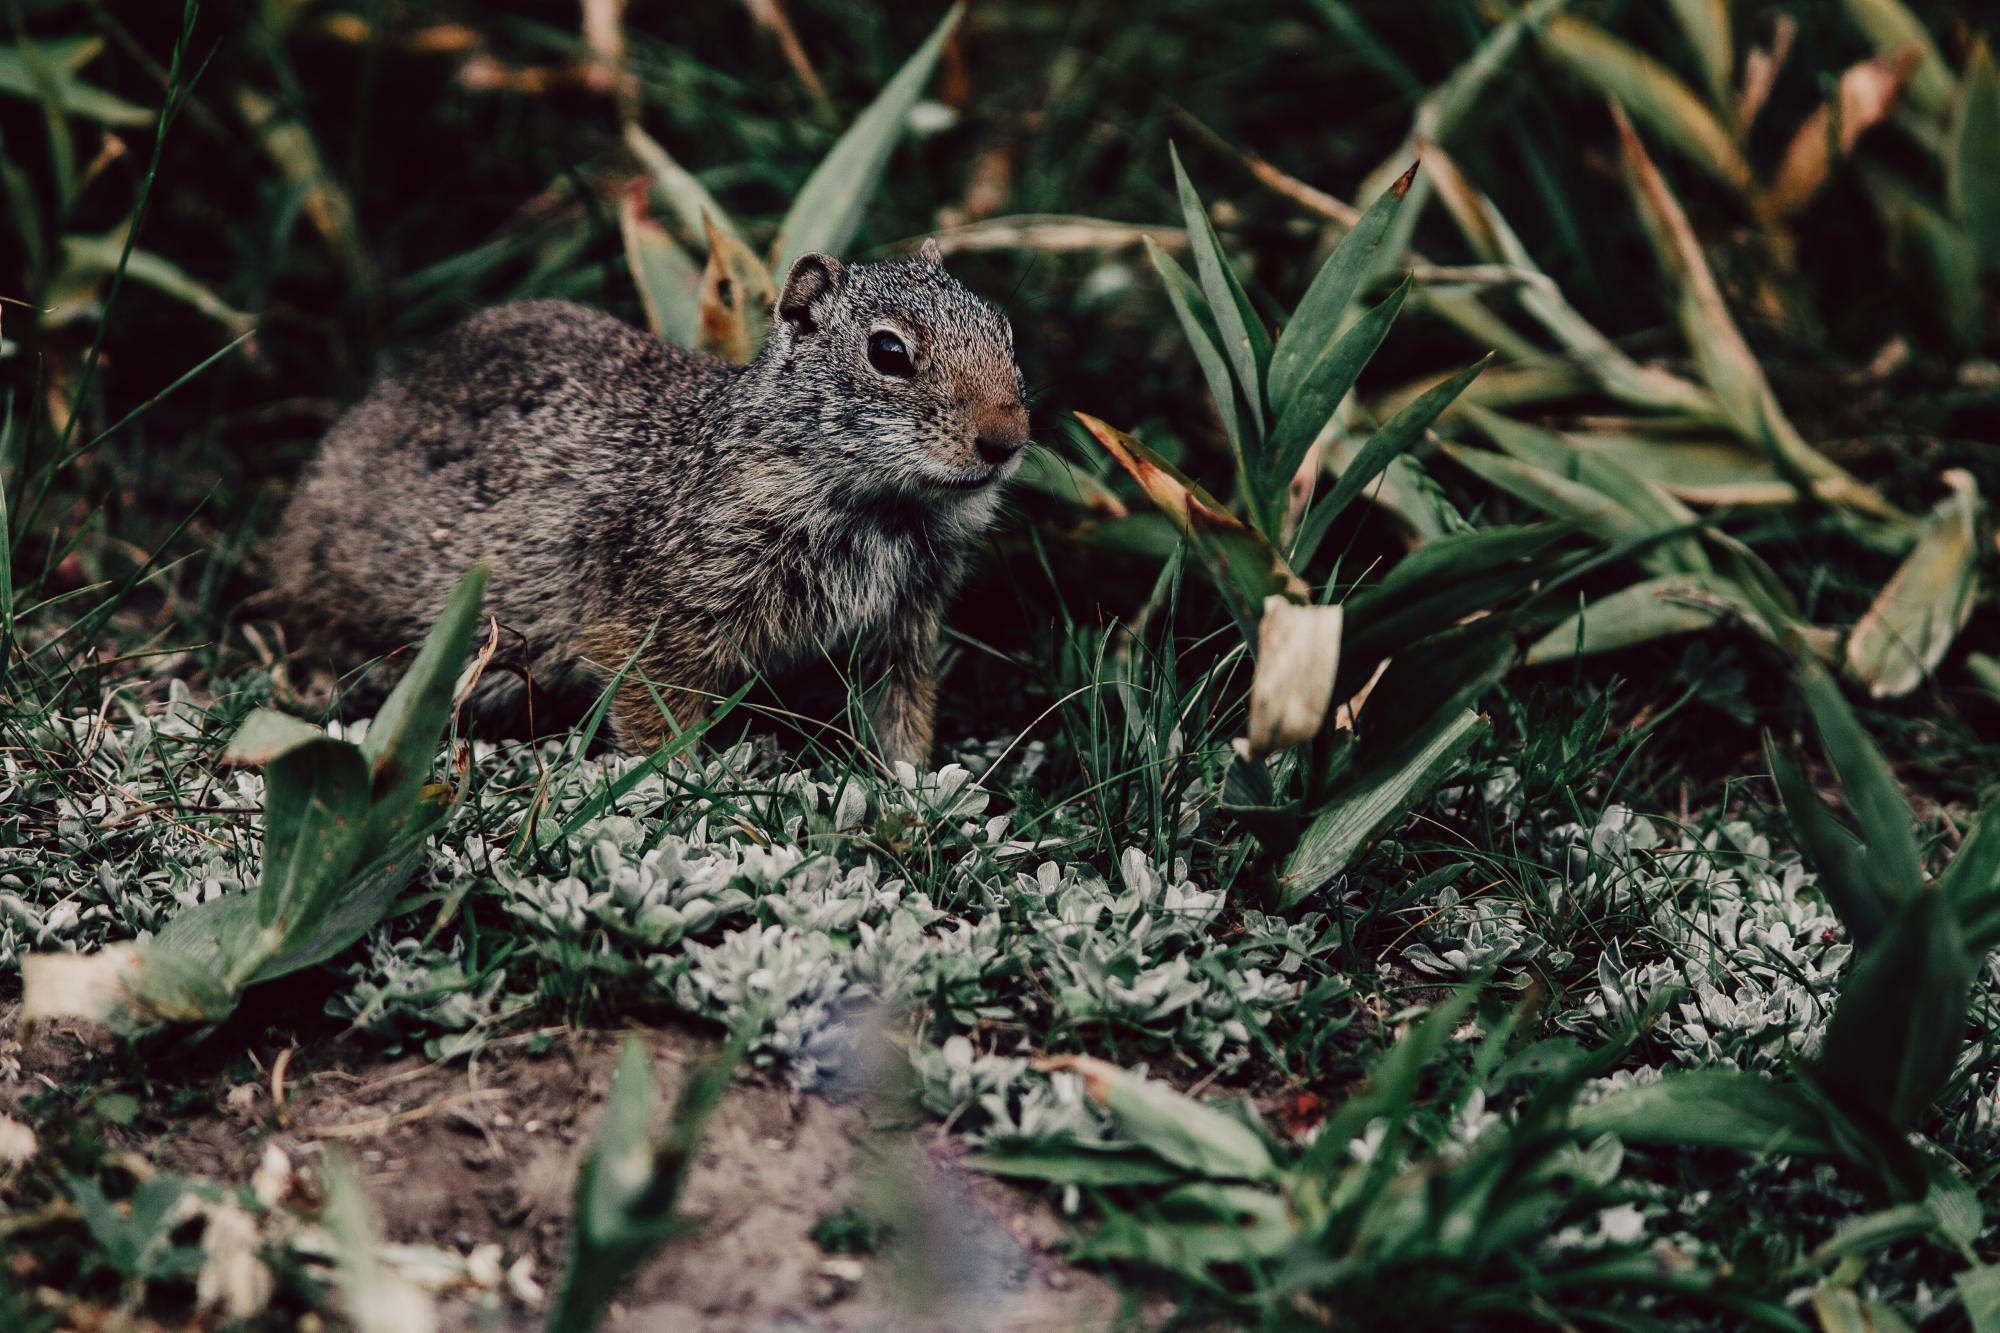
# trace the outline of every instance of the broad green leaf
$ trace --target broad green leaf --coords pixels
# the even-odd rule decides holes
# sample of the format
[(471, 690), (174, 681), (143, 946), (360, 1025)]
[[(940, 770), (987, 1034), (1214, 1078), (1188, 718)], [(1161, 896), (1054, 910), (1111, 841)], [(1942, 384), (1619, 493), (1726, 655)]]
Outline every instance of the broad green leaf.
[(1940, 120), (1946, 115), (1953, 95), (1953, 78), (1926, 25), (1900, 0), (1844, 0), (1850, 18), (1882, 56), (1895, 57), (1907, 51), (1918, 52), (1918, 65), (1909, 90), (1921, 111)]
[(2000, 698), (2000, 660), (1985, 653), (1968, 653), (1966, 661), (1967, 669), (1979, 686), (1991, 695)]
[[(1622, 508), (1650, 531), (1661, 532), (1695, 524), (1695, 515), (1676, 498), (1636, 474), (1608, 454), (1581, 451), (1558, 434), (1523, 424), (1468, 402), (1461, 413), (1515, 460), (1569, 481), (1580, 483)], [(1656, 544), (1638, 558), (1641, 564), (1657, 573), (1706, 573), (1711, 566), (1693, 535)]]
[[(1330, 1176), (1350, 1145), (1377, 1117), (1401, 1122), (1412, 1108), (1426, 1070), (1439, 1055), (1480, 994), (1478, 984), (1464, 984), (1439, 1001), (1369, 1068), (1363, 1086), (1349, 1095), (1324, 1124), (1301, 1164), (1300, 1177), (1309, 1178)], [(1363, 1177), (1350, 1177), (1358, 1187)]]
[(628, 266), (632, 274), (651, 330), (662, 340), (681, 347), (693, 347), (699, 323), (701, 271), (677, 241), (649, 213), (646, 188), (636, 182), (620, 200), (619, 222)]
[(1404, 197), (1418, 168), (1414, 165), (1374, 202), (1326, 259), (1277, 338), (1271, 357), (1268, 390), (1271, 407), (1281, 418), (1290, 405), (1295, 388), (1311, 366), (1330, 352), (1362, 283), (1375, 268), (1378, 247)]
[(910, 112), (927, 83), (944, 46), (965, 11), (962, 2), (949, 9), (931, 34), (841, 137), (807, 179), (781, 223), (772, 250), (771, 271), (785, 274), (798, 257), (811, 251), (839, 255), (847, 248), (887, 167), (894, 146), (902, 137)]
[(2000, 1333), (2000, 1265), (1980, 1264), (1961, 1269), (1954, 1278), (1965, 1315), (1973, 1333)]
[[(101, 50), (101, 38), (38, 41), (35, 52), (65, 112), (111, 126), (134, 127), (151, 124), (156, 114), (153, 110), (127, 102), (73, 76)], [(43, 94), (29, 56), (20, 45), (0, 46), (0, 93), (40, 102)]]
[(1395, 767), (1410, 738), (1476, 704), (1480, 695), (1502, 678), (1515, 662), (1512, 615), (1485, 615), (1430, 636), (1397, 653), (1360, 708), (1356, 729), (1360, 739), (1350, 758), (1356, 768), (1381, 770)]
[(1628, 183), (1657, 256), (1674, 289), (1679, 320), (1704, 379), (1741, 437), (1771, 450), (1779, 463), (1814, 483), (1829, 483), (1829, 493), (1841, 503), (1877, 517), (1899, 520), (1905, 517), (1871, 488), (1854, 479), (1804, 440), (1782, 411), (1756, 359), (1733, 320), (1688, 219), (1624, 114), (1613, 104), (1613, 113), (1621, 139), (1621, 154)]
[(1935, 508), (1914, 548), (1849, 634), (1846, 652), (1846, 672), (1875, 698), (1898, 698), (1910, 693), (1932, 675), (1969, 619), (1979, 595), (1979, 517), (1982, 506), (1971, 473), (1954, 468), (1943, 475), (1953, 494)]
[(326, 738), (326, 731), (320, 727), (288, 714), (268, 708), (257, 708), (247, 715), (225, 746), (220, 761), (227, 764), (260, 765), (272, 762), (293, 748)]
[(1349, 595), (1343, 603), (1345, 614), (1342, 670), (1334, 693), (1342, 698), (1361, 686), (1382, 659), (1475, 613), (1488, 610), (1521, 593), (1548, 575), (1552, 567), (1550, 548), (1571, 530), (1560, 525), (1543, 524), (1517, 527), (1497, 527), (1450, 535), (1427, 542), (1402, 560), (1380, 582)]
[(1981, 270), (1989, 274), (2000, 271), (2000, 77), (1990, 47), (1983, 40), (1975, 45), (1955, 99), (1945, 155), (1947, 191), (1953, 215), (1969, 235)]
[[(425, 862), (425, 843), (441, 826), (452, 804), (448, 796), (427, 794), (420, 800), (417, 811), (409, 817), (400, 839), (350, 876), (319, 918), (295, 928), (278, 953), (266, 960), (243, 984), (256, 984), (323, 963), (349, 947), (381, 921)], [(211, 902), (229, 902), (249, 895), (230, 895)], [(179, 916), (162, 931), (162, 939), (179, 923)]]
[(481, 562), (462, 576), (412, 663), (381, 706), (359, 747), (370, 767), (377, 806), (397, 801), (412, 805), (417, 791), (430, 778), (439, 743), (451, 717), (459, 674), (470, 653), (489, 567)]
[(1221, 347), (1234, 372), (1259, 438), (1265, 431), (1265, 370), (1272, 354), (1271, 338), (1225, 256), (1206, 210), (1182, 166), (1176, 149), (1169, 145), (1178, 194), (1200, 285), (1215, 323)]
[(438, 1318), (432, 1296), (391, 1264), (385, 1263), (365, 1190), (347, 1156), (334, 1148), (324, 1154), (321, 1170), (324, 1199), (319, 1223), (329, 1241), (339, 1282), (341, 1312), (354, 1333), (406, 1333), (437, 1328)]
[[(61, 242), (65, 271), (60, 280), (70, 302), (79, 293), (93, 291), (116, 272), (123, 257), (127, 277), (186, 305), (240, 335), (255, 326), (254, 317), (227, 304), (214, 291), (192, 278), (183, 269), (151, 252), (135, 248), (125, 256), (126, 226), (121, 226), (101, 235), (66, 234)], [(71, 306), (55, 313), (45, 322), (53, 326), (84, 312)]]
[(1778, 1153), (1829, 1156), (1836, 1147), (1825, 1131), (1824, 1119), (1810, 1101), (1786, 1085), (1752, 1073), (1714, 1068), (1670, 1073), (1657, 1082), (1623, 1088), (1571, 1113), (1571, 1126), (1585, 1137), (1608, 1132), (1628, 1143), (1735, 1149), (1753, 1153)]
[(1565, 431), (1562, 437), (1580, 452), (1613, 458), (1620, 466), (1688, 504), (1738, 507), (1795, 504), (1799, 493), (1775, 469), (1768, 454), (1733, 440), (1669, 438), (1621, 431)]
[(734, 221), (695, 176), (670, 155), (663, 146), (644, 132), (636, 122), (628, 122), (625, 128), (625, 141), (628, 149), (649, 172), (654, 188), (672, 211), (682, 234), (688, 238), (704, 235), (711, 226), (741, 244), (744, 240)]
[(1969, 1246), (1977, 1242), (1985, 1227), (1985, 1212), (1975, 1186), (1953, 1166), (1933, 1159), (1933, 1172), (1923, 1200), (1923, 1206), (1942, 1235), (1955, 1244)]
[(1136, 1146), (1079, 1142), (1013, 1145), (1000, 1147), (964, 1159), (962, 1166), (989, 1174), (1058, 1184), (1109, 1187), (1161, 1185), (1184, 1178), (1183, 1170)]
[(1262, 1138), (1242, 1121), (1155, 1080), (1146, 1078), (1094, 1057), (1077, 1055), (1056, 1057), (1037, 1063), (1043, 1072), (1072, 1072), (1082, 1079), (1087, 1094), (1111, 1113), (1121, 1131), (1165, 1162), (1208, 1179), (1264, 1181), (1276, 1179), (1281, 1174)]
[(2000, 804), (1990, 800), (1981, 810), (1973, 826), (1939, 878), (1939, 886), (1960, 921), (1969, 951), (1976, 957), (1984, 957), (2000, 940), (2000, 812)]
[(1426, 729), (1409, 737), (1403, 751), (1392, 760), (1350, 771), (1336, 787), (1326, 806), (1316, 813), (1280, 876), (1280, 903), (1287, 908), (1319, 892), (1341, 874), (1374, 838), (1453, 771), (1487, 724), (1479, 714), (1462, 708), (1438, 716)]
[(1780, 797), (1803, 853), (1818, 875), (1818, 886), (1835, 910), (1856, 949), (1869, 947), (1879, 936), (1901, 903), (1901, 889), (1879, 883), (1873, 876), (1860, 840), (1825, 804), (1797, 764), (1768, 736), (1764, 750)]
[(1726, 622), (1746, 618), (1748, 611), (1729, 581), (1707, 574), (1675, 573), (1648, 579), (1591, 600), (1585, 607), (1544, 634), (1527, 651), (1524, 664), (1532, 666), (1617, 650), (1680, 634), (1704, 631)]
[(1849, 1255), (1865, 1254), (1901, 1240), (1931, 1232), (1934, 1227), (1934, 1218), (1922, 1203), (1896, 1205), (1852, 1218), (1842, 1223), (1836, 1234), (1813, 1250), (1811, 1260), (1816, 1267), (1831, 1264)]
[(1303, 568), (1310, 562), (1331, 525), (1372, 482), (1422, 438), (1441, 413), (1454, 402), (1490, 363), (1490, 356), (1432, 386), (1367, 437), (1366, 443), (1341, 472), (1332, 490), (1325, 498), (1316, 500), (1307, 511), (1293, 540), (1293, 566)]
[(1794, 664), (1795, 684), (1810, 710), (1820, 742), (1840, 778), (1843, 794), (1862, 836), (1871, 872), (1884, 891), (1902, 899), (1914, 894), (1923, 880), (1923, 863), (1915, 832), (1915, 816), (1884, 756), (1850, 709), (1832, 675), (1810, 657), (1798, 656)]
[(1269, 1191), (1250, 1187), (1197, 1184), (1170, 1191), (1152, 1202), (1144, 1214), (1115, 1212), (1076, 1245), (1073, 1254), (1081, 1262), (1139, 1261), (1197, 1279), (1214, 1266), (1254, 1266), (1274, 1262), (1300, 1243), (1300, 1223), (1283, 1198)]
[(1450, 444), (1443, 447), (1448, 456), (1487, 483), (1544, 512), (1589, 533), (1607, 545), (1642, 544), (1666, 528), (1640, 518), (1622, 504), (1591, 487), (1508, 456)]
[(620, 1055), (595, 1141), (577, 1176), (573, 1197), (565, 1269), (544, 1333), (595, 1333), (613, 1299), (642, 1264), (687, 1224), (675, 1214), (685, 1183), (697, 1156), (707, 1120), (727, 1090), (742, 1052), (741, 1039), (733, 1040), (720, 1058), (687, 1071), (673, 1114), (663, 1132), (654, 1134), (654, 1070), (643, 1041), (629, 1036)]
[(1914, 197), (1902, 203), (1897, 216), (1902, 248), (1914, 258), (1910, 267), (1928, 281), (1928, 297), (1937, 316), (1961, 349), (1977, 347), (1984, 333), (1987, 307), (1980, 273), (1979, 256), (1970, 233)]
[(1850, 1288), (1822, 1284), (1811, 1291), (1809, 1300), (1820, 1333), (1911, 1333), (1909, 1326), (1893, 1309), (1878, 1302), (1865, 1302)]
[(1670, 8), (1694, 52), (1701, 67), (1711, 106), (1726, 107), (1733, 96), (1732, 77), (1734, 54), (1730, 8), (1731, 0), (1670, 0)]
[(1605, 93), (1671, 143), (1700, 168), (1741, 195), (1747, 195), (1753, 184), (1753, 172), (1730, 131), (1682, 80), (1650, 56), (1589, 22), (1564, 14), (1551, 17), (1538, 32), (1543, 46), (1573, 73)]
[(1210, 308), (1199, 287), (1150, 236), (1145, 242), (1149, 258), (1160, 275), (1186, 339), (1195, 354), (1236, 461), (1239, 478), (1247, 485), (1247, 464), (1238, 413), (1239, 394)]
[(1252, 470), (1264, 494), (1279, 496), (1280, 506), (1288, 484), (1311, 447), (1382, 342), (1412, 288), (1408, 278), (1385, 299), (1364, 314), (1303, 371), (1286, 406), (1273, 427), (1261, 457), (1261, 467)]
[(257, 896), (259, 927), (274, 933), (274, 941), (286, 940), (294, 929), (316, 920), (330, 894), (337, 890), (365, 852), (362, 841), (370, 793), (370, 772), (356, 746), (322, 737), (314, 742), (289, 747), (266, 767), (263, 868)]
[(1975, 964), (1966, 949), (1954, 915), (1938, 890), (1929, 886), (1906, 898), (1879, 938), (1861, 952), (1842, 980), (1840, 996), (1816, 1064), (1822, 1082), (1838, 1101), (1877, 1113), (1899, 1129), (1909, 1129), (1945, 1085), (1966, 1038), (1966, 1011)]
[[(177, 913), (146, 948), (143, 982), (136, 990), (156, 1008), (180, 980), (177, 969), (186, 967), (220, 980), (241, 961), (262, 953), (255, 969), (238, 979), (239, 987), (261, 983), (322, 963), (350, 946), (380, 921), (424, 862), (424, 845), (449, 810), (446, 801), (426, 799), (422, 815), (402, 840), (345, 878), (338, 894), (315, 920), (300, 922), (274, 952), (264, 952), (257, 917), (257, 893), (224, 894)], [(226, 1008), (204, 1017), (224, 1017), (237, 1000), (232, 990)]]

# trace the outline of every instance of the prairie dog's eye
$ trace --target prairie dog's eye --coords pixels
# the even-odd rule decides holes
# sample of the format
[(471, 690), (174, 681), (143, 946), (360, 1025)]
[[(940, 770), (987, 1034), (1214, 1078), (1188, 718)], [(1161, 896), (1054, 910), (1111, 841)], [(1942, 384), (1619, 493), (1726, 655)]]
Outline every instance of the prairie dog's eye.
[(906, 378), (914, 376), (915, 367), (908, 349), (901, 337), (890, 330), (877, 330), (870, 335), (868, 341), (868, 358), (872, 366), (883, 375)]

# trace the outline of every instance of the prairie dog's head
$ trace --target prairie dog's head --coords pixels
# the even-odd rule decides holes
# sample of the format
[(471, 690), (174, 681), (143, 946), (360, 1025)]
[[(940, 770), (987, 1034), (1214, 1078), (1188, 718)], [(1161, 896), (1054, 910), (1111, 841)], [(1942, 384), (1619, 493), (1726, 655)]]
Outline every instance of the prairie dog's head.
[(829, 467), (846, 469), (849, 484), (941, 500), (991, 491), (1015, 471), (1028, 440), (1028, 415), (1009, 322), (945, 271), (936, 242), (929, 240), (911, 260), (847, 265), (825, 255), (806, 254), (794, 262), (777, 299), (771, 339), (762, 360), (775, 359), (787, 393), (805, 391), (818, 401), (800, 405), (818, 426), (816, 444)]

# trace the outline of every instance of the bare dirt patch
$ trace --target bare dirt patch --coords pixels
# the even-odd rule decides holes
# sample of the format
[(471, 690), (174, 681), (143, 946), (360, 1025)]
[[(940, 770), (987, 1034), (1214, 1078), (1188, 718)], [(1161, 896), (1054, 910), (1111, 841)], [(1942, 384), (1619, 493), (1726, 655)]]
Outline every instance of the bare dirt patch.
[[(954, 1145), (934, 1128), (889, 1122), (865, 1102), (837, 1103), (752, 1079), (738, 1081), (712, 1117), (682, 1205), (698, 1226), (641, 1272), (606, 1325), (629, 1330), (1068, 1330), (1119, 1327), (1134, 1314), (1109, 1281), (1064, 1267), (1051, 1253), (1065, 1229), (1050, 1209), (1032, 1196), (954, 1165)], [(460, 1255), (496, 1243), (519, 1275), (547, 1288), (559, 1281), (574, 1174), (595, 1133), (622, 1034), (552, 1031), (495, 1041), (467, 1062), (440, 1066), (418, 1058), (382, 1059), (338, 1042), (205, 1072), (190, 1070), (180, 1084), (153, 1083), (123, 1145), (170, 1171), (233, 1183), (248, 1181), (269, 1144), (285, 1152), (309, 1193), (326, 1145), (339, 1145), (356, 1164), (386, 1243), (437, 1247)], [(12, 1046), (19, 1072), (0, 1084), (0, 1106), (25, 1117), (30, 1094), (77, 1087), (95, 1064), (80, 1034), (58, 1030)], [(530, 1303), (503, 1289), (440, 1297), (447, 1329), (533, 1329), (540, 1322)], [(854, 1206), (894, 1220), (892, 1238), (875, 1254), (828, 1254), (809, 1234), (822, 1220)], [(707, 1054), (707, 1043), (683, 1032), (642, 1032), (653, 1059), (661, 1105), (670, 1105), (690, 1062)]]

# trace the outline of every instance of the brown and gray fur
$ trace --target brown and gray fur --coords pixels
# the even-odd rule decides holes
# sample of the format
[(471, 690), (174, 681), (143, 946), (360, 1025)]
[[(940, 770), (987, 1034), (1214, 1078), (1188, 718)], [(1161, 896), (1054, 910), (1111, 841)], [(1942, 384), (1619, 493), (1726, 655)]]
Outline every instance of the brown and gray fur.
[[(598, 688), (626, 664), (656, 687), (682, 727), (753, 670), (771, 674), (825, 653), (844, 663), (853, 651), (885, 682), (872, 721), (886, 756), (921, 764), (932, 743), (938, 622), (1027, 438), (1027, 414), (1008, 321), (945, 272), (933, 243), (912, 261), (846, 265), (820, 254), (799, 258), (785, 280), (764, 350), (746, 367), (667, 345), (603, 313), (552, 300), (482, 310), (381, 382), (334, 426), (292, 500), (274, 550), (278, 592), (299, 630), (347, 657), (380, 653), (422, 637), (460, 576), (477, 561), (490, 563), (487, 602), (537, 686), (562, 692)], [(668, 734), (666, 720), (636, 677), (620, 688), (611, 713), (622, 744), (647, 749)], [(870, 364), (869, 336), (885, 329), (903, 340), (916, 373), (901, 379)], [(500, 711), (519, 704), (519, 678), (489, 671), (477, 703)]]

